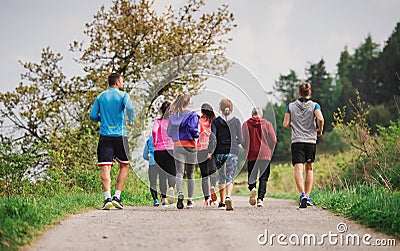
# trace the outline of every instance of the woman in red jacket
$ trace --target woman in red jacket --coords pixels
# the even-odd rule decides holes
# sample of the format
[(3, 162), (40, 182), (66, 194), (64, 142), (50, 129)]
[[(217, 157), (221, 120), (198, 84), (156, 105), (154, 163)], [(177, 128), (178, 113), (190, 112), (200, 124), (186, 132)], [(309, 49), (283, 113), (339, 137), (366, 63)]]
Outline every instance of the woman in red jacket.
[[(249, 201), (250, 205), (254, 205), (257, 203), (258, 208), (263, 206), (263, 199), (265, 195), (267, 183), (270, 173), (270, 161), (277, 141), (273, 126), (269, 121), (262, 118), (263, 114), (262, 109), (255, 107), (252, 111), (252, 117), (245, 122), (242, 126), (242, 131), (243, 137), (242, 146), (246, 149), (247, 155), (246, 159), (248, 167), (248, 188), (251, 192)], [(256, 184), (258, 173), (260, 171), (258, 194), (256, 203)]]
[(216, 167), (214, 159), (208, 159), (208, 153), (209, 139), (211, 131), (211, 124), (212, 120), (216, 117), (213, 110), (212, 106), (204, 102), (201, 107), (201, 115), (199, 122), (199, 133), (200, 135), (197, 142), (197, 146), (198, 154), (197, 152), (198, 163), (201, 172), (202, 178), (202, 189), (204, 196), (205, 200), (204, 205), (209, 206), (218, 199), (215, 192), (216, 178)]

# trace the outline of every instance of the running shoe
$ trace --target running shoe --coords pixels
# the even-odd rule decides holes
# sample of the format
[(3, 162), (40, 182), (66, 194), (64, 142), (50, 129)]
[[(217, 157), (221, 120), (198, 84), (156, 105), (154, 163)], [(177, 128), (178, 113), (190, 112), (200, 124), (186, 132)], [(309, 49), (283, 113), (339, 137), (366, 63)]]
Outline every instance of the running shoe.
[(166, 201), (162, 201), (161, 206), (162, 204), (162, 208), (164, 208), (168, 207), (168, 203)]
[(257, 207), (263, 207), (263, 200), (259, 199), (257, 199)]
[(195, 203), (191, 200), (188, 200), (187, 203), (187, 208), (193, 208), (194, 204)]
[(256, 206), (256, 188), (254, 188), (251, 190), (251, 194), (249, 200), (249, 204), (254, 206), (255, 204)]
[(179, 209), (183, 209), (184, 205), (183, 203), (184, 197), (185, 196), (181, 193), (178, 194), (177, 208)]
[(154, 207), (158, 207), (159, 206), (159, 202), (158, 199), (155, 199), (153, 205)]
[(208, 200), (205, 200), (203, 205), (204, 207), (208, 207), (211, 206), (211, 200), (207, 199)]
[(122, 202), (118, 197), (114, 196), (112, 200), (112, 202), (113, 206), (114, 206), (119, 209), (123, 209), (123, 205)]
[(217, 201), (217, 197), (216, 193), (215, 188), (213, 185), (210, 189), (211, 199), (212, 203), (213, 202)]
[(299, 208), (307, 208), (307, 197), (304, 192), (300, 195)]
[(224, 203), (220, 202), (218, 206), (218, 209), (225, 210), (226, 206)]
[(173, 187), (169, 187), (168, 192), (168, 202), (169, 204), (173, 204), (174, 202), (174, 189)]
[(307, 206), (313, 206), (313, 203), (310, 197), (308, 195), (307, 200)]
[(226, 197), (225, 201), (226, 205), (226, 210), (229, 211), (233, 210), (232, 203), (232, 201), (230, 197)]
[(102, 208), (100, 209), (105, 210), (110, 210), (113, 206), (113, 204), (111, 198), (108, 198), (104, 200), (104, 203)]

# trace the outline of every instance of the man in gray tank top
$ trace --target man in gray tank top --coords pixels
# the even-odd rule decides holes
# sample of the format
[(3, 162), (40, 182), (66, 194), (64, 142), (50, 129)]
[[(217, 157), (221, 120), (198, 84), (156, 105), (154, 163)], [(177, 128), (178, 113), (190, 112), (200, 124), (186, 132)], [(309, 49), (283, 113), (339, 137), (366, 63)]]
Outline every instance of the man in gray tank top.
[[(308, 206), (312, 206), (312, 202), (310, 195), (313, 183), (313, 165), (315, 158), (317, 137), (322, 136), (324, 120), (321, 110), (320, 105), (310, 99), (311, 93), (311, 84), (304, 82), (299, 85), (298, 90), (299, 99), (291, 103), (287, 106), (283, 124), (284, 128), (291, 128), (292, 131), (291, 136), (292, 142), (291, 146), (292, 158), (292, 163), (294, 167), (294, 173), (295, 181), (300, 195), (299, 208), (305, 208)], [(303, 172), (304, 164), (306, 169), (305, 184), (303, 177)]]

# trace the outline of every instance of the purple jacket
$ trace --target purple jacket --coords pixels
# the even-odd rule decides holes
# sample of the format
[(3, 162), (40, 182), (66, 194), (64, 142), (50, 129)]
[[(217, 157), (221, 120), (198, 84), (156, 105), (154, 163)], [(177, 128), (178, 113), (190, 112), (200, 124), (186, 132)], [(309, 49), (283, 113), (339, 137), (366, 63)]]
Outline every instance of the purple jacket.
[(198, 127), (199, 121), (199, 115), (195, 112), (189, 111), (187, 110), (182, 113), (176, 114), (171, 114), (169, 120), (167, 131), (168, 136), (170, 136), (174, 142), (181, 140), (194, 140), (199, 137)]

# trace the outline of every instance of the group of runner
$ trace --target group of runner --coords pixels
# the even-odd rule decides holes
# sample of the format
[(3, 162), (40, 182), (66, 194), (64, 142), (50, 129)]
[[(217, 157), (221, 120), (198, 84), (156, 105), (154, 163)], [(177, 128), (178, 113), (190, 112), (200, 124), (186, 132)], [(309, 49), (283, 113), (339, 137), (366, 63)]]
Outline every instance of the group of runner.
[[(190, 110), (190, 98), (188, 94), (181, 93), (171, 102), (165, 101), (160, 108), (161, 117), (154, 121), (151, 137), (147, 140), (144, 148), (143, 157), (149, 161), (149, 172), (150, 189), (154, 206), (160, 206), (156, 184), (158, 178), (161, 197), (161, 204), (164, 208), (175, 201), (175, 188), (177, 192), (177, 209), (184, 208), (183, 178), (186, 173), (187, 185), (187, 208), (193, 208), (194, 178), (195, 167), (199, 166), (202, 178), (202, 188), (205, 206), (211, 206), (217, 199), (217, 189), (220, 196), (219, 209), (233, 210), (232, 197), (233, 181), (237, 166), (240, 144), (246, 151), (246, 159), (248, 174), (249, 204), (262, 207), (270, 171), (270, 162), (277, 140), (272, 124), (263, 117), (263, 110), (255, 106), (251, 112), (251, 118), (242, 124), (233, 114), (233, 105), (231, 100), (224, 98), (219, 102), (220, 116), (216, 117), (212, 106), (206, 103), (201, 105), (201, 116)], [(90, 116), (92, 120), (100, 122), (100, 138), (98, 146), (98, 165), (102, 167), (102, 180), (105, 199), (102, 209), (108, 210), (112, 207), (123, 208), (120, 195), (127, 176), (129, 163), (129, 148), (127, 144), (125, 115), (127, 115), (129, 124), (133, 124), (133, 107), (127, 93), (123, 92), (123, 77), (117, 73), (112, 73), (109, 77), (109, 89), (101, 93), (95, 100)], [(292, 129), (292, 162), (294, 166), (295, 180), (300, 194), (299, 207), (303, 208), (313, 204), (310, 197), (313, 180), (313, 164), (315, 157), (317, 137), (322, 136), (323, 120), (320, 106), (311, 100), (311, 84), (304, 82), (299, 85), (299, 99), (287, 105), (283, 126)], [(110, 170), (113, 160), (120, 162), (120, 172), (118, 176), (115, 193), (112, 200), (110, 190)], [(304, 163), (306, 168), (305, 187), (302, 172)], [(259, 181), (258, 194), (256, 188), (257, 176)], [(218, 170), (218, 190), (216, 186), (217, 180), (216, 175)]]

